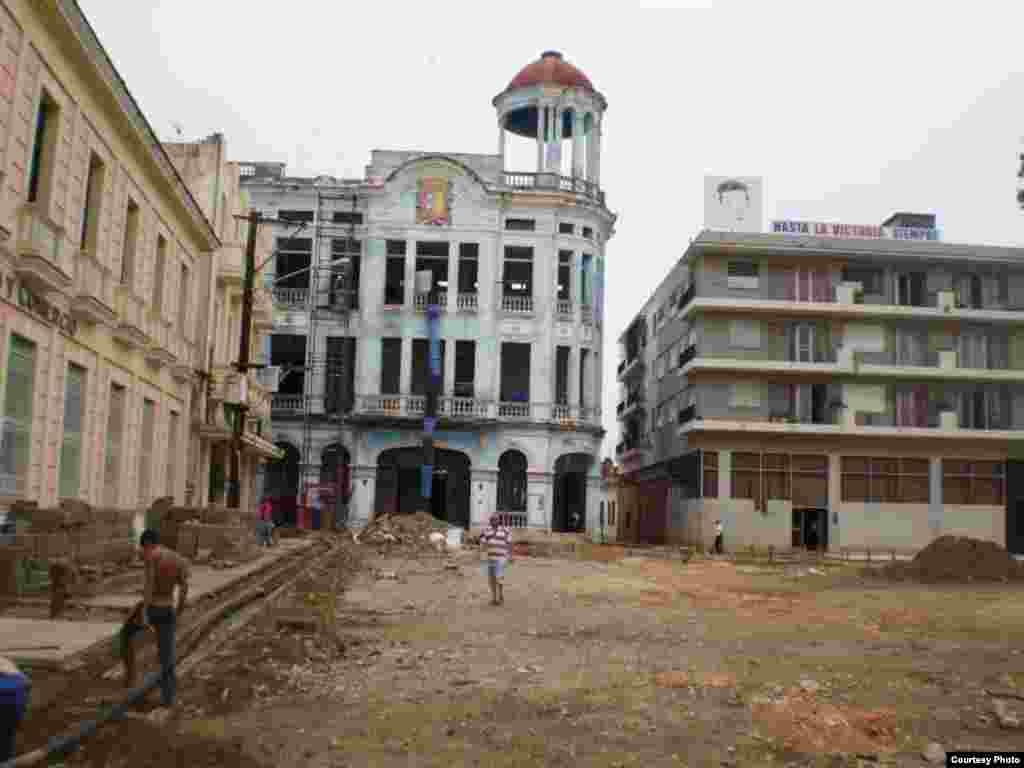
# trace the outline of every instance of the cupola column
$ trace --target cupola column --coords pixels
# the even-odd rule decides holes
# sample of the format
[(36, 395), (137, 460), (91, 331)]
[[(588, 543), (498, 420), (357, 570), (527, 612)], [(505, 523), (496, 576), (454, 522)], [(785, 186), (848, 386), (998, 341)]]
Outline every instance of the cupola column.
[(506, 144), (505, 135), (505, 115), (500, 113), (498, 114), (498, 149), (497, 153), (500, 159), (500, 170), (505, 171), (505, 148)]
[(537, 157), (536, 172), (541, 174), (544, 170), (544, 151), (545, 129), (545, 106), (543, 102), (538, 102), (537, 107)]
[(593, 142), (594, 146), (593, 163), (593, 181), (595, 185), (600, 186), (600, 168), (602, 128), (602, 122), (603, 112), (595, 112), (593, 132), (594, 137)]
[(584, 144), (582, 135), (584, 122), (582, 113), (578, 108), (574, 107), (572, 112), (573, 116), (572, 125), (572, 175), (578, 178), (584, 177), (583, 154)]

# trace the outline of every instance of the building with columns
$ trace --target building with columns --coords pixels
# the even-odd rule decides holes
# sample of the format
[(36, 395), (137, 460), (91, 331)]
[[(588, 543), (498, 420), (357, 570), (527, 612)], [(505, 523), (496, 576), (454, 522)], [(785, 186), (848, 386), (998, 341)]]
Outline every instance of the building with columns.
[(0, 5), (0, 358), (0, 513), (18, 499), (49, 507), (65, 499), (109, 507), (140, 508), (165, 495), (183, 502), (188, 472), (186, 457), (197, 355), (198, 277), (205, 261), (220, 245), (217, 237), (74, 0), (10, 0)]
[[(425, 298), (414, 293), (416, 272), (428, 271), (441, 302), (442, 378), (432, 512), (467, 529), (481, 525), (494, 510), (506, 514), (514, 526), (557, 531), (580, 531), (597, 526), (602, 491), (600, 473), (604, 260), (615, 222), (600, 184), (600, 134), (606, 102), (587, 77), (558, 53), (547, 52), (521, 70), (493, 101), (499, 126), (497, 155), (376, 150), (361, 180), (289, 177), (280, 163), (242, 163), (242, 184), (256, 207), (278, 221), (273, 283), (278, 313), (266, 355), (281, 374), (273, 401), (273, 440), (286, 456), (268, 465), (262, 494), (274, 500), (279, 519), (291, 523), (308, 487), (336, 483), (350, 496), (349, 525), (363, 525), (375, 511), (413, 512), (420, 504), (423, 415), (430, 360)], [(524, 169), (506, 167), (506, 147), (509, 134), (536, 141), (536, 164)], [(331, 261), (348, 265), (350, 280), (340, 289), (328, 273)]]
[(702, 231), (620, 338), (623, 359), (619, 367), (621, 436), (616, 451), (624, 469), (619, 511), (633, 539), (711, 544), (715, 519), (723, 520), (727, 550), (756, 546), (914, 552), (944, 534), (976, 536), (1024, 554), (1024, 471), (1019, 447), (1024, 436), (1024, 270), (1021, 249), (940, 242), (933, 215), (899, 213), (879, 225), (849, 226), (810, 222), (774, 222), (771, 232)]

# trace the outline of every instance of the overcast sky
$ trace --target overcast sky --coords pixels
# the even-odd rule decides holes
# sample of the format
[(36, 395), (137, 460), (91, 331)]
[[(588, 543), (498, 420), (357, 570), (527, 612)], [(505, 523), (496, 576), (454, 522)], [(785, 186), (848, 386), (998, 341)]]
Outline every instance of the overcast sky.
[(704, 174), (764, 176), (766, 218), (798, 218), (875, 225), (896, 210), (934, 212), (947, 241), (1016, 245), (1024, 239), (1024, 214), (1015, 207), (1017, 155), (1024, 130), (1024, 12), (1014, 2), (722, 2), (658, 3), (655, 10), (610, 14), (599, 3), (505, 4), (499, 21), (491, 3), (430, 3), (413, 12), (404, 3), (244, 2), (237, 0), (78, 0), (160, 138), (175, 139), (175, 122), (191, 140), (219, 131), (226, 134), (230, 159), (287, 161), (290, 173), (361, 176), (373, 148), (492, 153), (497, 149), (496, 117), (490, 102), (523, 66), (548, 49), (561, 50), (607, 98), (601, 172), (608, 205), (619, 217), (607, 254), (604, 372), (605, 454), (613, 455), (619, 432), (615, 421), (617, 337), (702, 226)]

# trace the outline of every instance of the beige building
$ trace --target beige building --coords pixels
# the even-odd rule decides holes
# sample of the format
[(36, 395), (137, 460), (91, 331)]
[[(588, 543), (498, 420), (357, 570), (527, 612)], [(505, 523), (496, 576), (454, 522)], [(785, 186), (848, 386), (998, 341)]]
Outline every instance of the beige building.
[(74, 0), (6, 0), (0, 3), (0, 383), (2, 442), (0, 446), (0, 511), (19, 498), (50, 506), (65, 498), (120, 507), (140, 506), (167, 494), (182, 502), (191, 470), (187, 460), (194, 380), (200, 367), (202, 277), (219, 245), (217, 235), (166, 154)]
[[(201, 267), (198, 290), (199, 387), (195, 390), (190, 419), (193, 429), (189, 447), (188, 498), (191, 504), (226, 503), (234, 427), (239, 399), (245, 394), (248, 406), (240, 463), (241, 509), (251, 509), (257, 502), (255, 480), (264, 460), (283, 458), (283, 451), (270, 443), (270, 394), (255, 371), (250, 371), (244, 389), (235, 367), (240, 347), (242, 288), (245, 250), (249, 223), (239, 218), (249, 213), (248, 193), (241, 188), (239, 165), (228, 161), (226, 143), (220, 133), (197, 142), (164, 144), (167, 151), (220, 239), (222, 245)], [(256, 276), (250, 353), (251, 363), (262, 363), (267, 332), (273, 327), (273, 297), (265, 282), (264, 268)], [(274, 243), (269, 225), (259, 228), (254, 265), (259, 269), (268, 263)]]

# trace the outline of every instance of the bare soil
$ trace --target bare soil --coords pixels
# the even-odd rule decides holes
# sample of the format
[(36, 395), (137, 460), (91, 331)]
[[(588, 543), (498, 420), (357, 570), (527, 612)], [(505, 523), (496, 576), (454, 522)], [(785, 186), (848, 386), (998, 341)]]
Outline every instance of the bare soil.
[(1024, 742), (1024, 731), (1000, 723), (993, 702), (1003, 700), (1011, 715), (1024, 715), (1024, 682), (1024, 592), (1018, 584), (927, 585), (864, 578), (859, 568), (824, 565), (809, 570), (696, 559), (688, 563), (632, 557), (608, 561), (517, 558), (508, 571), (504, 606), (490, 606), (487, 583), (473, 549), (451, 557), (408, 548), (380, 556), (375, 546), (351, 545), (367, 558), (361, 567), (354, 552), (295, 588), (285, 605), (240, 630), (229, 648), (203, 662), (180, 687), (181, 707), (165, 726), (134, 720), (102, 732), (66, 765), (151, 766), (193, 765), (292, 766), (593, 766), (924, 765), (920, 752), (933, 740), (948, 749), (1010, 749)]

